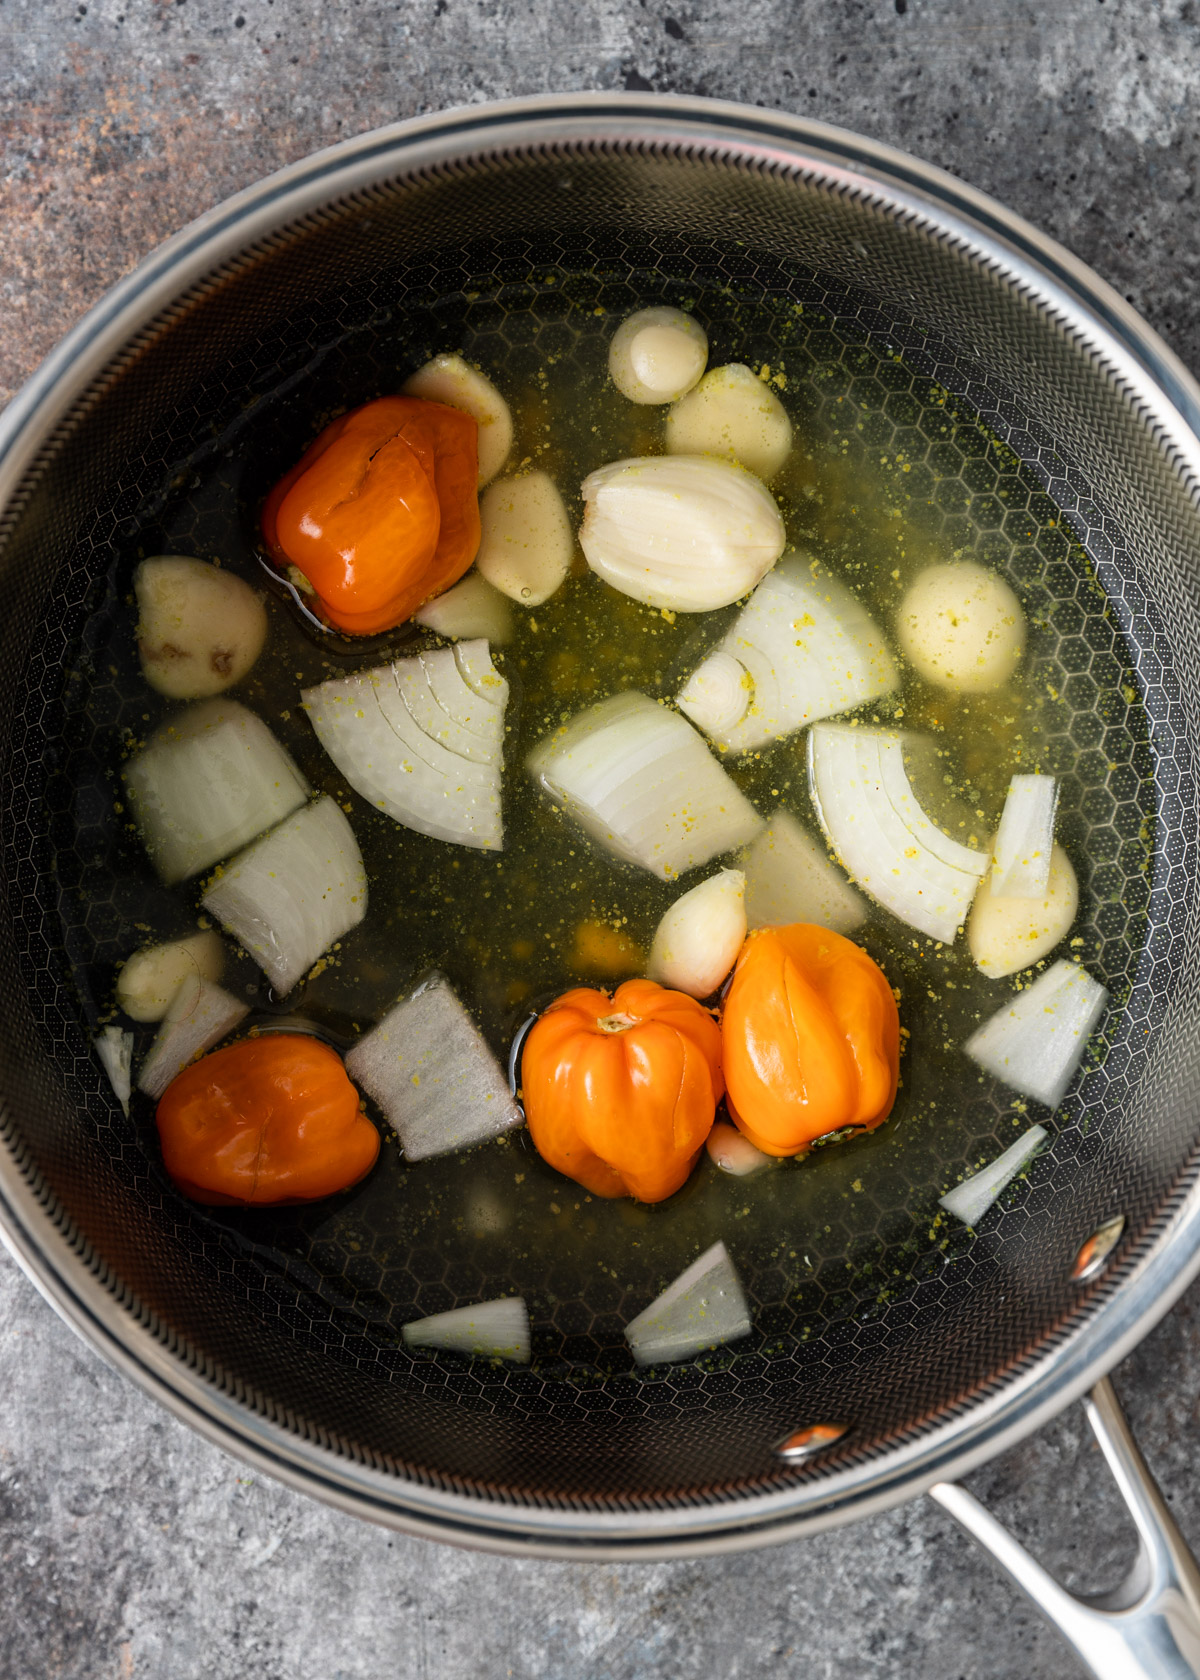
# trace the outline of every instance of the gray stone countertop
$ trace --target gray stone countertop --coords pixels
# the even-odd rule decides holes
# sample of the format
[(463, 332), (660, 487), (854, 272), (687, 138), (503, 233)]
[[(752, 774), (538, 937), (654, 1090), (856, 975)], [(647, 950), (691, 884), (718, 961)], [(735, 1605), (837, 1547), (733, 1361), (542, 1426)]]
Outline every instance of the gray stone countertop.
[[(1195, 202), (1200, 106), (1200, 12), (1192, 0), (579, 0), (569, 6), (508, 0), (355, 0), (0, 0), (0, 217), (0, 403), (8, 398), (80, 312), (163, 237), (228, 194), (317, 147), (388, 121), (445, 106), (537, 91), (629, 88), (700, 93), (813, 115), (908, 149), (989, 192), (1057, 237), (1120, 289), (1194, 370), (1200, 370), (1200, 228)], [(708, 1680), (867, 1680), (1059, 1680), (1078, 1672), (1056, 1639), (936, 1508), (924, 1501), (831, 1534), (729, 1559), (625, 1566), (514, 1561), (407, 1540), (332, 1513), (250, 1472), (185, 1429), (76, 1341), (8, 1260), (0, 1258), (0, 1670), (1, 1680), (492, 1680)], [(971, 1485), (1071, 1587), (1093, 1591), (1113, 1584), (1133, 1554), (1134, 1538), (1077, 1407), (971, 1478)], [(1130, 1419), (1186, 1533), (1200, 1544), (1200, 1286), (1193, 1288), (1115, 1376)]]

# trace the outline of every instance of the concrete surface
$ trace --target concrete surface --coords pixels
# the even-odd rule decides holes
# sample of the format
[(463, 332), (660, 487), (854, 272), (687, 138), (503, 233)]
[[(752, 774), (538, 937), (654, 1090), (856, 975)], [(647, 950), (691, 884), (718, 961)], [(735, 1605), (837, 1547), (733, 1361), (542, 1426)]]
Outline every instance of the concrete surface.
[[(437, 106), (541, 90), (618, 86), (699, 92), (811, 113), (913, 150), (993, 193), (1065, 242), (1118, 286), (1195, 369), (1200, 369), (1200, 228), (1194, 210), (1200, 107), (1200, 25), (1194, 0), (839, 0), (574, 0), (570, 6), (514, 0), (356, 0), (0, 0), (3, 227), (0, 261), (0, 402), (10, 394), (82, 309), (178, 224), (271, 169), (344, 135)], [(626, 1567), (516, 1563), (405, 1541), (341, 1518), (246, 1472), (176, 1424), (77, 1343), (6, 1260), (0, 1280), (0, 1680), (374, 1680), (383, 1674), (434, 1680), (689, 1680), (696, 1678), (1059, 1680), (1075, 1671), (1057, 1641), (932, 1506), (917, 1505), (834, 1535), (725, 1561)], [(1133, 1544), (1079, 1413), (1072, 1412), (974, 1478), (973, 1485), (1071, 1585), (1112, 1585)], [(1192, 1539), (1200, 1542), (1200, 1290), (1193, 1290), (1117, 1376), (1147, 1454)]]

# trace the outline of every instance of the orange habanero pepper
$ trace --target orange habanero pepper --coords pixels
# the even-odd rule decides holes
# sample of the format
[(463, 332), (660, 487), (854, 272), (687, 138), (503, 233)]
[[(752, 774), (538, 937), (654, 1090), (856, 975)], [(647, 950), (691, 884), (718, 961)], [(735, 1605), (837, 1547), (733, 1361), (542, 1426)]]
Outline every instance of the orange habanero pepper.
[(738, 959), (722, 1015), (723, 1063), (729, 1111), (741, 1130), (758, 1148), (773, 1156), (792, 1156), (807, 1151), (817, 1139), (847, 1127), (870, 1130), (885, 1120), (892, 1108), (898, 1084), (899, 1021), (895, 998), (884, 974), (866, 952), (841, 935), (811, 924), (759, 929), (749, 935)]
[(351, 634), (369, 634), (393, 627), (460, 578), (473, 561), (481, 539), (477, 487), (477, 421), (447, 405), (410, 397), (386, 397), (362, 406), (329, 425), (265, 499), (260, 521), (264, 542), (277, 566), (295, 566), (312, 584), (322, 613), (331, 624)]
[(720, 1032), (714, 1020), (694, 999), (641, 978), (624, 982), (613, 996), (593, 988), (574, 988), (552, 1003), (531, 1029), (522, 1052), (522, 1090), (528, 1127), (537, 1150), (549, 1164), (600, 1197), (632, 1196), (644, 1202), (660, 1202), (685, 1182), (709, 1133), (723, 1086), (720, 1063)]
[(184, 1069), (170, 1084), (157, 1106), (156, 1119), (165, 1167), (179, 1189), (191, 1199), (208, 1204), (260, 1205), (311, 1201), (328, 1196), (358, 1182), (373, 1167), (381, 1146), (377, 1129), (361, 1111), (358, 1094), (334, 1049), (306, 1035), (270, 1033), (217, 1050)]

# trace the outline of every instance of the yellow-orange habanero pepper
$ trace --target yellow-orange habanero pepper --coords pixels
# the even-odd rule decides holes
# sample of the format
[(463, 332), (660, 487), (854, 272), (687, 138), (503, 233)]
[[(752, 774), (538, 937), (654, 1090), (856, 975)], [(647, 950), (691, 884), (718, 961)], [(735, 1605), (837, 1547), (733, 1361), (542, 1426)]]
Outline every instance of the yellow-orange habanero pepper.
[(706, 1141), (722, 1091), (719, 1029), (712, 1016), (690, 997), (642, 978), (624, 982), (613, 995), (587, 987), (571, 990), (552, 1003), (531, 1029), (522, 1052), (522, 1090), (528, 1127), (536, 1148), (548, 1164), (601, 1197), (632, 1196), (647, 1203), (663, 1200), (683, 1185)]
[(895, 998), (884, 974), (866, 952), (846, 938), (816, 925), (798, 924), (752, 931), (742, 949), (725, 1002), (722, 1021), (723, 1061), (729, 1111), (739, 1127), (764, 1153), (788, 1157), (807, 1151), (817, 1139), (848, 1127), (871, 1130), (885, 1120), (893, 1105), (898, 1084), (899, 1021)]
[(475, 558), (481, 537), (477, 490), (477, 422), (464, 412), (439, 403), (408, 397), (385, 397), (363, 405), (328, 426), (265, 500), (260, 520), (264, 543), (278, 567), (294, 566), (311, 583), (321, 615), (348, 634), (370, 634), (393, 627), (460, 578)]

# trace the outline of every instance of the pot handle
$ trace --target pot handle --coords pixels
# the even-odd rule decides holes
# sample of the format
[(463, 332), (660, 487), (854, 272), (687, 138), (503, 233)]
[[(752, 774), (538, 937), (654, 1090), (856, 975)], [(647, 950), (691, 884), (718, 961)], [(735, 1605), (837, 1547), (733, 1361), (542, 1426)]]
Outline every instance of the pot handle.
[(1101, 1379), (1084, 1401), (1087, 1417), (1137, 1528), (1140, 1550), (1127, 1578), (1114, 1592), (1085, 1599), (1065, 1590), (972, 1494), (956, 1483), (935, 1483), (929, 1494), (987, 1551), (1072, 1647), (1088, 1672), (1098, 1680), (1200, 1680), (1200, 1571), (1147, 1467), (1107, 1378)]

